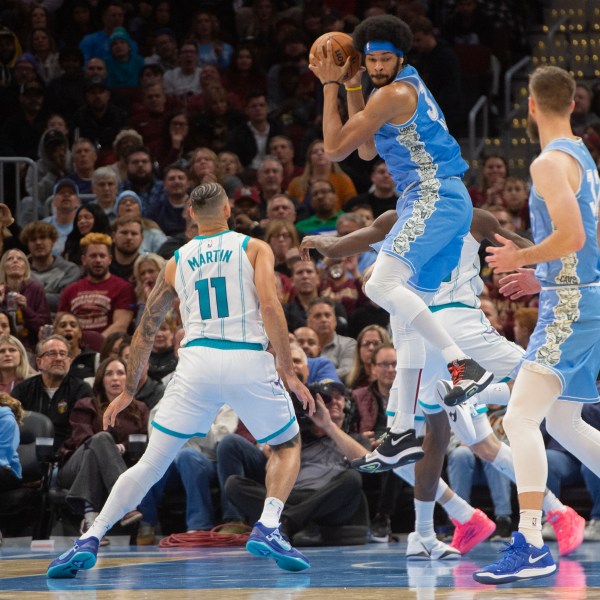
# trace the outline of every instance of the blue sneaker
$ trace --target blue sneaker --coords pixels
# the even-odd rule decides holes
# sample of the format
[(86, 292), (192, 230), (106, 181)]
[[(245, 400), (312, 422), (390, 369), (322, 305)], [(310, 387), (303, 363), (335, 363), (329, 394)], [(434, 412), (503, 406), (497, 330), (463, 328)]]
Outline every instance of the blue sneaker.
[(301, 571), (309, 568), (310, 564), (307, 558), (297, 550), (291, 546), (287, 538), (281, 534), (279, 526), (275, 528), (268, 528), (258, 521), (255, 523), (245, 548), (253, 555), (265, 558), (273, 558), (278, 566), (283, 569), (289, 571)]
[(78, 539), (72, 548), (68, 550), (50, 563), (47, 573), (47, 578), (74, 578), (79, 570), (87, 570), (93, 568), (96, 564), (99, 541), (96, 537), (91, 537), (84, 539)]
[(556, 571), (556, 565), (547, 545), (537, 548), (526, 541), (524, 536), (518, 532), (513, 532), (510, 543), (503, 542), (506, 547), (500, 551), (506, 554), (497, 562), (489, 565), (473, 573), (473, 580), (483, 584), (498, 584), (509, 583), (526, 579), (531, 579), (549, 576)]

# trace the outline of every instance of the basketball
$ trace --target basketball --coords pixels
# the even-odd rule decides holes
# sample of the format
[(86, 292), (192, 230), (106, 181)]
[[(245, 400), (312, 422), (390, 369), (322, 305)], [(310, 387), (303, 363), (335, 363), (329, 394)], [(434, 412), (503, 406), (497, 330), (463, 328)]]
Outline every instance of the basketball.
[(327, 50), (327, 41), (331, 39), (331, 46), (335, 64), (342, 67), (350, 56), (349, 71), (340, 81), (345, 82), (356, 74), (360, 66), (360, 54), (353, 48), (351, 35), (341, 32), (328, 32), (317, 38), (311, 47), (310, 54), (320, 57), (326, 56)]

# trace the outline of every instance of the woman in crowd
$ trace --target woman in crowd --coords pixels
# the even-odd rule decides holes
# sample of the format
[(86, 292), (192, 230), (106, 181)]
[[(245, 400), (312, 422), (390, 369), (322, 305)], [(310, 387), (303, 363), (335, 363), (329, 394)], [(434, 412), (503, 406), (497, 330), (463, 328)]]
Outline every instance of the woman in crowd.
[(72, 232), (67, 236), (63, 253), (64, 258), (76, 264), (81, 265), (81, 253), (80, 240), (86, 235), (91, 232), (111, 235), (111, 229), (108, 218), (104, 211), (97, 204), (89, 203), (79, 207), (75, 214)]
[(115, 210), (117, 217), (128, 216), (134, 216), (142, 219), (142, 226), (143, 240), (139, 250), (140, 253), (155, 252), (160, 248), (167, 238), (156, 222), (142, 216), (142, 203), (140, 197), (134, 192), (130, 190), (125, 190), (118, 195), (115, 201)]
[(498, 154), (490, 154), (484, 158), (480, 170), (480, 179), (478, 184), (468, 189), (474, 207), (480, 207), (484, 205), (492, 206), (490, 205), (502, 204), (502, 193), (504, 185), (504, 181), (508, 175), (508, 164), (505, 158)]
[(149, 295), (153, 288), (160, 272), (166, 263), (162, 257), (154, 253), (147, 253), (139, 256), (136, 260), (134, 264), (133, 270), (135, 282), (135, 289), (138, 305), (138, 310), (137, 317), (141, 317)]
[[(62, 465), (58, 474), (58, 485), (69, 490), (65, 501), (75, 513), (84, 515), (80, 530), (84, 533), (93, 522), (117, 479), (133, 462), (128, 453), (130, 434), (147, 434), (148, 410), (144, 404), (135, 400), (120, 414), (115, 426), (103, 431), (102, 416), (106, 407), (125, 389), (126, 365), (120, 358), (109, 358), (101, 363), (95, 376), (92, 398), (83, 398), (75, 403), (70, 416), (71, 436), (63, 446)], [(139, 511), (134, 510), (123, 516), (121, 526), (126, 526), (140, 520), (142, 516)], [(105, 539), (104, 545), (109, 541)]]
[(190, 130), (187, 112), (185, 109), (179, 109), (166, 121), (161, 145), (157, 152), (156, 159), (158, 161), (161, 171), (167, 166), (180, 160), (186, 154), (192, 150), (192, 143), (189, 134)]
[(15, 385), (21, 381), (38, 374), (31, 366), (29, 362), (26, 350), (18, 338), (3, 333), (0, 337), (0, 392), (4, 392), (10, 394)]
[(157, 381), (161, 381), (166, 376), (174, 371), (177, 365), (178, 359), (174, 347), (174, 334), (177, 325), (174, 319), (165, 319), (158, 329), (148, 362), (149, 367), (148, 372), (149, 377)]
[(131, 336), (124, 332), (113, 332), (106, 337), (100, 351), (100, 357), (99, 359), (101, 363), (108, 358), (119, 358), (119, 349), (122, 343), (129, 343), (131, 340)]
[(264, 241), (270, 245), (275, 257), (275, 271), (280, 273), (291, 278), (291, 273), (288, 253), (293, 249), (298, 248), (300, 242), (298, 233), (295, 226), (287, 220), (279, 219), (272, 219), (267, 225), (264, 236)]
[(37, 28), (32, 31), (29, 36), (29, 48), (32, 55), (37, 59), (39, 72), (43, 81), (47, 84), (61, 74), (62, 70), (59, 64), (59, 54), (54, 39), (46, 28)]
[(235, 48), (229, 68), (223, 77), (223, 87), (231, 94), (235, 96), (234, 108), (238, 110), (243, 110), (245, 98), (252, 92), (258, 91), (267, 92), (267, 79), (265, 73), (261, 71), (257, 63), (255, 50), (252, 45), (243, 43)]
[(336, 212), (340, 210), (347, 200), (357, 195), (355, 186), (351, 179), (341, 168), (337, 163), (331, 161), (326, 157), (323, 140), (317, 139), (309, 145), (306, 156), (305, 169), (303, 173), (292, 180), (287, 191), (292, 196), (309, 211), (313, 212), (310, 207), (310, 186), (314, 181), (325, 180), (330, 182), (337, 196)]
[(14, 248), (7, 251), (0, 260), (0, 304), (11, 316), (15, 327), (16, 335), (27, 348), (33, 348), (38, 340), (38, 331), (41, 326), (50, 322), (50, 311), (43, 285), (31, 277), (30, 266), (26, 256), (21, 250)]
[(221, 71), (227, 68), (230, 64), (233, 52), (233, 47), (220, 39), (220, 26), (218, 18), (209, 12), (205, 11), (198, 11), (193, 18), (193, 26), (190, 37), (197, 42), (199, 61), (200, 66), (210, 65), (214, 65)]
[(52, 333), (60, 335), (67, 339), (70, 344), (70, 352), (71, 362), (70, 373), (82, 379), (94, 377), (99, 364), (99, 353), (90, 348), (86, 347), (83, 340), (83, 332), (77, 317), (71, 313), (65, 312), (58, 312), (54, 321)]
[(15, 332), (13, 323), (8, 312), (4, 309), (0, 309), (0, 335), (14, 335)]
[(353, 390), (370, 384), (373, 380), (371, 374), (371, 358), (374, 351), (382, 345), (391, 345), (391, 340), (389, 334), (384, 328), (378, 325), (369, 325), (361, 330), (357, 337), (357, 342), (352, 369), (346, 377), (346, 383), (347, 387)]

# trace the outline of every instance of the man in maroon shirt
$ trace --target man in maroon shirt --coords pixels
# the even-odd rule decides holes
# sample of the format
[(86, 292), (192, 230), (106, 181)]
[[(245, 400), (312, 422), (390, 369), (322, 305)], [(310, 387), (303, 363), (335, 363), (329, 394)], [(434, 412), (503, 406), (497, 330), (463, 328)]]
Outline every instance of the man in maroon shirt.
[(81, 239), (82, 263), (86, 271), (86, 276), (66, 287), (61, 294), (58, 310), (73, 313), (79, 320), (83, 330), (94, 331), (106, 336), (114, 332), (126, 332), (133, 318), (136, 301), (133, 287), (126, 281), (110, 273), (109, 268), (112, 258), (111, 250), (112, 240), (107, 234), (89, 233)]

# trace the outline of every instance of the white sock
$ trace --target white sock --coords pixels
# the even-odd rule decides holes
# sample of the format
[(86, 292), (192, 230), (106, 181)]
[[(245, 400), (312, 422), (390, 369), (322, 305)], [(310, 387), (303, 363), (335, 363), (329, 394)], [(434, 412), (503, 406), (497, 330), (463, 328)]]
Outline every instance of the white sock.
[(525, 509), (520, 511), (520, 517), (518, 531), (523, 534), (527, 542), (540, 549), (544, 544), (541, 531), (542, 527), (542, 510)]
[(501, 405), (506, 406), (510, 399), (511, 392), (507, 383), (492, 383), (482, 391), (478, 392), (477, 396), (477, 400), (480, 405)]
[(498, 452), (491, 464), (494, 468), (505, 475), (515, 484), (515, 476), (513, 462), (512, 452), (509, 446), (504, 443), (502, 443)]
[(269, 528), (276, 528), (280, 523), (280, 517), (285, 504), (282, 501), (274, 497), (267, 497), (265, 501), (262, 513), (259, 520), (262, 524)]
[(421, 501), (414, 498), (415, 518), (415, 531), (423, 538), (435, 537), (433, 516), (435, 503), (434, 501)]
[(462, 524), (468, 521), (473, 516), (475, 509), (459, 496), (455, 492), (453, 495), (442, 507), (447, 513), (450, 518), (455, 520)]
[(400, 433), (410, 429), (414, 429), (414, 416), (417, 402), (422, 370), (413, 368), (404, 368), (398, 367), (397, 371), (396, 380), (399, 384), (397, 388), (398, 392), (398, 409), (392, 422), (391, 429), (391, 433)]
[(546, 515), (550, 511), (560, 511), (562, 512), (566, 510), (566, 506), (547, 488), (543, 499), (543, 511)]

